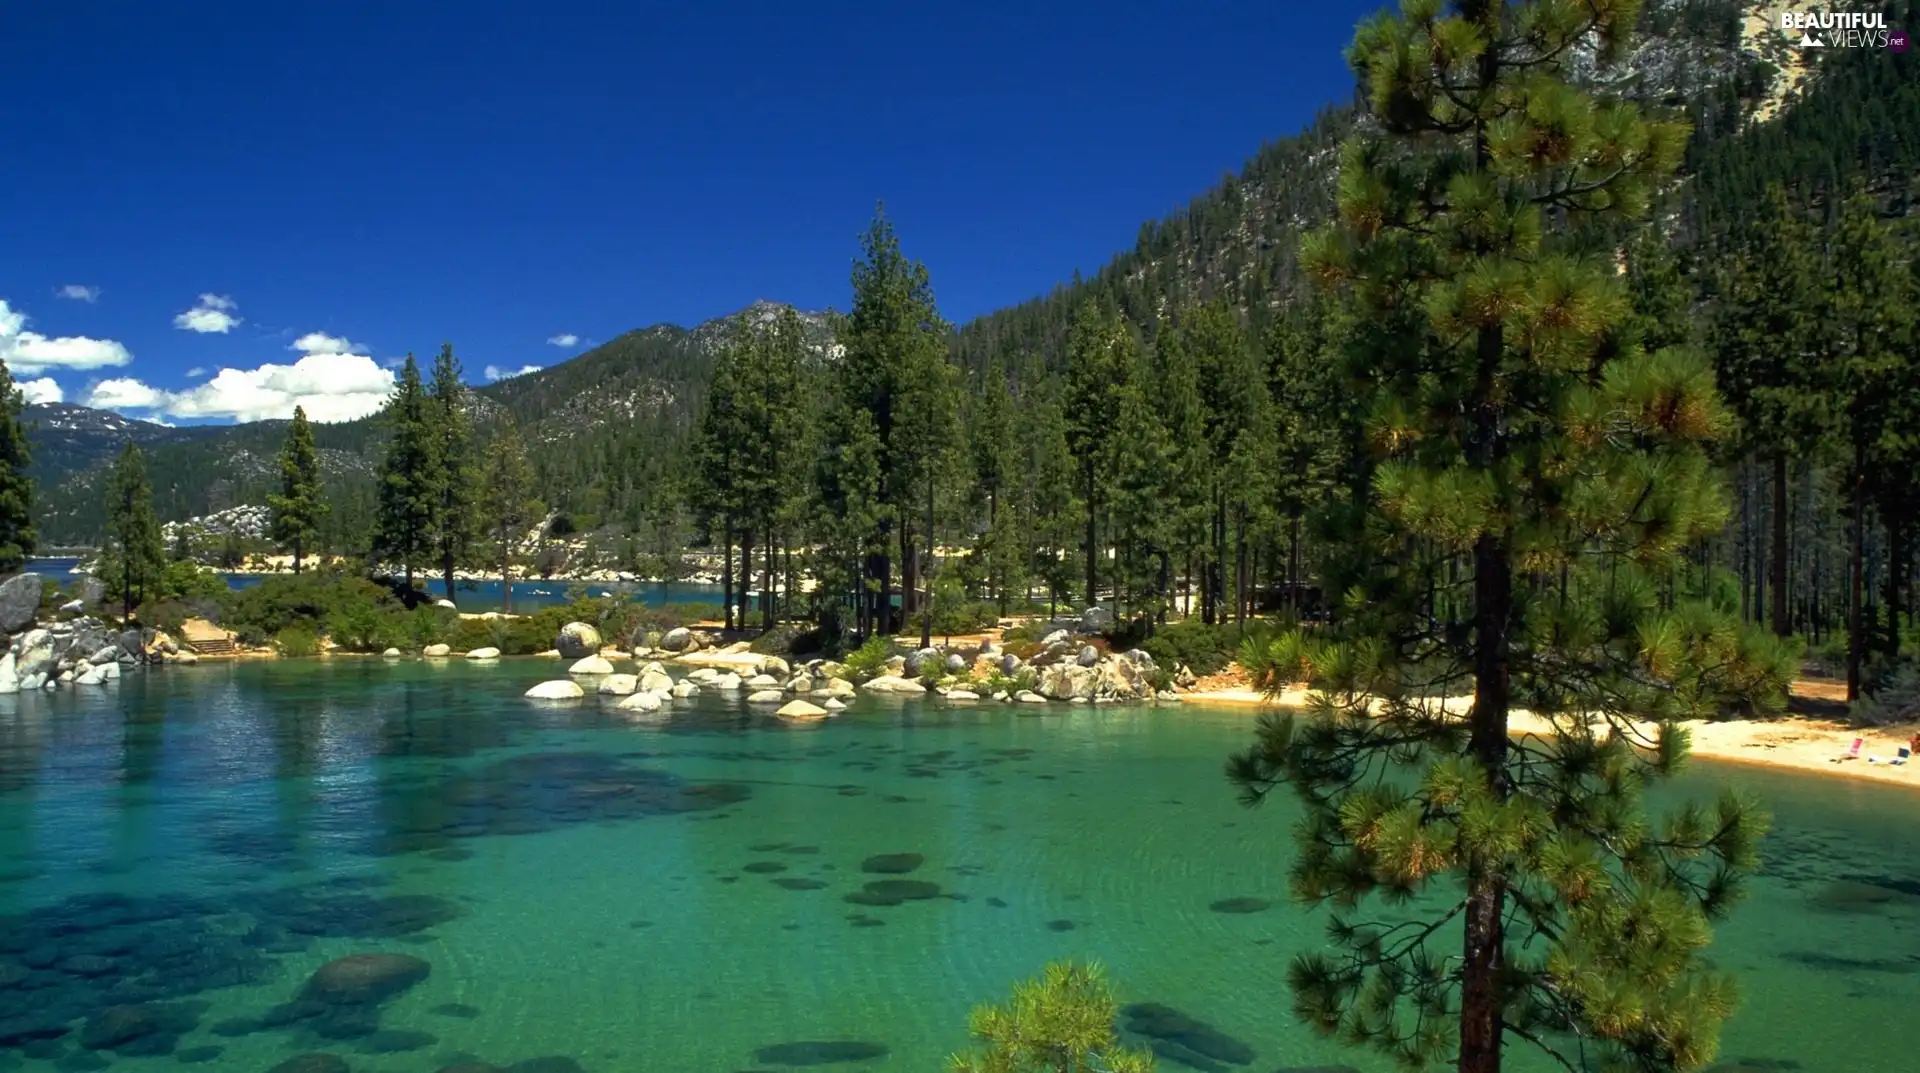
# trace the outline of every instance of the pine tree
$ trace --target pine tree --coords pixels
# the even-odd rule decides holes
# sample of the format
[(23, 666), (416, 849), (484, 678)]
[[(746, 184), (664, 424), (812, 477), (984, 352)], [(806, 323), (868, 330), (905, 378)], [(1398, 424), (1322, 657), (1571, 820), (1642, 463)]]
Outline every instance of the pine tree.
[(1179, 555), (1186, 588), (1184, 614), (1192, 614), (1192, 585), (1198, 573), (1198, 561), (1209, 548), (1212, 465), (1206, 437), (1206, 408), (1198, 367), (1185, 343), (1185, 335), (1177, 329), (1162, 331), (1154, 347), (1153, 390), (1157, 398), (1157, 410), (1167, 433), (1166, 496), (1162, 503), (1172, 553)]
[[(877, 441), (882, 495), (888, 508), (875, 519), (877, 529), (866, 564), (864, 627), (889, 633), (896, 628), (889, 547), (897, 535), (901, 545), (904, 594), (902, 612), (912, 612), (912, 521), (924, 504), (934, 451), (946, 451), (939, 408), (917, 409), (915, 399), (938, 403), (939, 395), (926, 393), (930, 379), (946, 375), (932, 370), (947, 363), (947, 328), (937, 312), (926, 267), (905, 257), (885, 213), (878, 213), (862, 241), (862, 258), (852, 272), (853, 298), (851, 309), (837, 324), (835, 334), (844, 349), (836, 368), (837, 406), (869, 412)], [(840, 453), (856, 445), (844, 437), (858, 435), (829, 426), (828, 451)]]
[(22, 417), (25, 402), (4, 361), (0, 361), (0, 575), (20, 570), (36, 549), (37, 540), (32, 518), (34, 486), (27, 472), (31, 457)]
[(328, 508), (322, 499), (322, 482), (312, 429), (302, 407), (296, 406), (280, 453), (281, 491), (268, 497), (271, 512), (270, 531), (272, 539), (292, 553), (294, 573), (301, 573), (304, 553), (316, 540)]
[(448, 600), (454, 598), (456, 565), (465, 558), (475, 527), (475, 490), (479, 480), (472, 452), (472, 434), (466, 410), (469, 392), (461, 380), (462, 370), (450, 343), (445, 343), (436, 357), (430, 389), (429, 415), (431, 460), (429, 474), (433, 504), (430, 523), (432, 548), (437, 552)]
[(1161, 418), (1142, 357), (1137, 351), (1127, 355), (1127, 365), (1120, 370), (1118, 415), (1114, 426), (1111, 507), (1113, 541), (1116, 551), (1116, 604), (1125, 599), (1124, 614), (1142, 620), (1148, 633), (1166, 610), (1165, 599), (1170, 586), (1173, 527), (1167, 505), (1175, 499), (1169, 460), (1174, 454), (1171, 438)]
[(1061, 962), (1048, 965), (1040, 977), (1015, 985), (1011, 1000), (1003, 1006), (988, 1005), (975, 1008), (970, 1019), (970, 1031), (987, 1046), (984, 1051), (952, 1056), (949, 1067), (952, 1073), (1151, 1073), (1155, 1066), (1152, 1051), (1126, 1049), (1119, 1042), (1115, 1028), (1119, 1009), (1100, 965)]
[[(1865, 535), (1875, 478), (1887, 458), (1892, 417), (1900, 388), (1914, 379), (1907, 370), (1912, 350), (1907, 344), (1907, 275), (1899, 270), (1893, 241), (1870, 196), (1862, 191), (1847, 199), (1831, 240), (1820, 289), (1826, 308), (1817, 342), (1826, 360), (1821, 365), (1837, 382), (1836, 418), (1846, 455), (1845, 482), (1850, 529), (1847, 680), (1849, 701), (1858, 700), (1864, 689), (1863, 671), (1871, 640), (1865, 617), (1867, 554)], [(1897, 554), (1903, 538), (1896, 518), (1891, 536)]]
[(1067, 345), (1066, 388), (1066, 437), (1071, 456), (1077, 461), (1084, 514), (1085, 602), (1089, 608), (1098, 603), (1098, 565), (1105, 552), (1099, 536), (1100, 513), (1107, 504), (1113, 461), (1114, 432), (1121, 408), (1123, 385), (1138, 348), (1138, 338), (1116, 309), (1089, 301), (1077, 310)]
[(511, 417), (502, 417), (488, 446), (481, 484), (478, 508), (495, 537), (496, 552), (502, 575), (503, 612), (511, 614), (512, 565), (516, 546), (530, 518), (529, 503), (533, 492), (532, 475), (517, 427)]
[[(1412, 1069), (1447, 1060), (1462, 1073), (1497, 1073), (1509, 1037), (1586, 1069), (1693, 1070), (1712, 1060), (1734, 986), (1697, 959), (1753, 859), (1760, 818), (1729, 791), (1713, 809), (1686, 808), (1658, 823), (1644, 816), (1641, 789), (1682, 763), (1687, 739), (1677, 720), (1715, 711), (1724, 686), (1711, 667), (1734, 624), (1714, 607), (1659, 599), (1688, 546), (1718, 528), (1728, 511), (1705, 448), (1727, 426), (1706, 362), (1683, 348), (1649, 353), (1621, 338), (1630, 305), (1610, 256), (1588, 254), (1582, 231), (1639, 215), (1687, 142), (1685, 128), (1569, 85), (1570, 63), (1616, 63), (1638, 13), (1632, 2), (1465, 2), (1446, 15), (1435, 0), (1363, 23), (1350, 54), (1383, 137), (1356, 137), (1342, 154), (1338, 223), (1302, 248), (1306, 270), (1353, 306), (1344, 359), (1370, 446), (1348, 502), (1331, 505), (1329, 587), (1345, 597), (1333, 628), (1242, 654), (1269, 690), (1303, 678), (1318, 690), (1305, 717), (1271, 717), (1228, 769), (1250, 803), (1287, 782), (1307, 807), (1292, 877), (1297, 897), (1334, 905), (1328, 948), (1297, 957), (1289, 973), (1296, 1014), (1320, 1031), (1370, 1045)], [(1554, 722), (1557, 733), (1510, 739), (1509, 715), (1520, 705)], [(1376, 893), (1414, 920), (1376, 924), (1355, 911)], [(1413, 766), (1407, 777), (1376, 777), (1390, 764)], [(1471, 687), (1463, 712), (1446, 694)]]
[(755, 435), (744, 414), (751, 395), (744, 383), (755, 341), (744, 318), (734, 321), (717, 355), (690, 449), (691, 474), (690, 501), (710, 543), (716, 534), (720, 537), (725, 625), (728, 631), (735, 629), (734, 541), (751, 492), (747, 461)]
[(107, 524), (107, 546), (103, 552), (101, 575), (111, 591), (117, 589), (121, 599), (124, 619), (132, 618), (134, 609), (155, 594), (165, 572), (166, 560), (162, 531), (153, 505), (152, 490), (146, 472), (144, 458), (138, 446), (129, 442), (118, 456), (108, 478), (109, 514)]
[(1787, 534), (1790, 463), (1811, 455), (1824, 435), (1830, 412), (1831, 385), (1820, 369), (1814, 343), (1820, 323), (1816, 232), (1803, 208), (1790, 202), (1782, 186), (1768, 186), (1761, 209), (1728, 254), (1716, 289), (1719, 300), (1712, 332), (1718, 384), (1741, 423), (1741, 437), (1770, 469), (1772, 501), (1767, 584), (1771, 591), (1770, 622), (1776, 635), (1788, 636)]
[(987, 590), (994, 596), (1003, 615), (1008, 610), (1010, 590), (1024, 581), (1019, 545), (1018, 512), (1004, 505), (1015, 477), (1016, 453), (1013, 418), (1015, 403), (1005, 367), (997, 354), (979, 377), (972, 393), (965, 431), (971, 484), (970, 508), (986, 515), (974, 552), (984, 564)]
[(410, 353), (404, 363), (400, 381), (386, 411), (389, 438), (380, 476), (377, 524), (371, 551), (377, 560), (400, 564), (405, 586), (411, 590), (414, 566), (424, 561), (433, 548), (433, 526), (441, 503), (435, 468), (434, 433), (430, 403), (422, 384), (416, 362)]

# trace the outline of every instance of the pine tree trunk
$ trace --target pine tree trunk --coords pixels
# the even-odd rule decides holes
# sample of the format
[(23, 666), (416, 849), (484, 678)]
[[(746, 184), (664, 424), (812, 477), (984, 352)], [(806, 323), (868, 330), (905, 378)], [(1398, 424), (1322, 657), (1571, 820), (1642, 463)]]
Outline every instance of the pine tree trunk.
[(723, 564), (723, 601), (724, 609), (723, 622), (725, 630), (731, 632), (734, 626), (733, 569), (733, 535), (732, 520), (729, 516), (724, 523), (722, 552)]
[[(1475, 697), (1470, 719), (1468, 753), (1482, 768), (1496, 799), (1508, 797), (1509, 634), (1513, 580), (1509, 549), (1503, 536), (1486, 532), (1474, 543), (1474, 659)], [(1477, 850), (1470, 849), (1467, 864), (1467, 901), (1464, 922), (1458, 1073), (1500, 1073), (1504, 1030), (1500, 989), (1503, 961), (1505, 883), (1492, 862), (1479, 859)], [(1500, 414), (1493, 400), (1493, 382), (1503, 350), (1502, 330), (1496, 326), (1481, 328), (1477, 342), (1479, 364), (1469, 457), (1476, 466), (1490, 472), (1500, 459)]]
[(765, 530), (763, 584), (763, 593), (762, 618), (763, 630), (771, 630), (774, 626), (776, 617), (774, 600), (776, 561), (776, 549), (773, 526), (769, 521)]
[(1286, 576), (1288, 592), (1287, 605), (1296, 624), (1301, 616), (1300, 591), (1301, 584), (1300, 571), (1300, 545), (1301, 513), (1297, 505), (1291, 512), (1287, 572)]
[(1791, 629), (1788, 618), (1788, 467), (1785, 452), (1779, 452), (1772, 459), (1772, 493), (1771, 544), (1769, 548), (1769, 568), (1771, 592), (1771, 626), (1774, 633), (1781, 637), (1789, 636)]
[(931, 615), (933, 607), (931, 573), (933, 566), (935, 542), (935, 481), (931, 472), (928, 476), (926, 494), (925, 533), (927, 558), (926, 569), (922, 571), (926, 578), (925, 606), (922, 620), (921, 649), (931, 648)]
[(1903, 569), (1905, 533), (1901, 513), (1897, 508), (1887, 511), (1885, 522), (1887, 533), (1887, 582), (1884, 601), (1887, 613), (1887, 628), (1884, 649), (1890, 660), (1898, 657), (1900, 646), (1900, 617), (1903, 604)]
[(1086, 606), (1090, 608), (1097, 605), (1097, 562), (1098, 556), (1096, 514), (1097, 510), (1094, 468), (1091, 459), (1084, 464), (1083, 468), (1087, 489), (1086, 533), (1085, 537), (1086, 557)]
[(1244, 625), (1249, 597), (1248, 588), (1248, 543), (1247, 539), (1245, 513), (1242, 508), (1236, 521), (1235, 584), (1234, 592), (1235, 620), (1237, 624)]
[(1864, 551), (1865, 509), (1864, 451), (1856, 447), (1851, 491), (1852, 515), (1849, 578), (1847, 672), (1847, 698), (1849, 702), (1857, 700), (1861, 692), (1861, 674), (1865, 651), (1865, 631), (1863, 627), (1865, 558)]
[(740, 609), (738, 628), (742, 630), (746, 629), (752, 607), (751, 594), (753, 570), (754, 527), (750, 523), (743, 528), (741, 536)]
[(512, 614), (511, 599), (511, 548), (509, 527), (503, 522), (500, 528), (500, 540), (502, 552), (502, 586), (503, 614)]

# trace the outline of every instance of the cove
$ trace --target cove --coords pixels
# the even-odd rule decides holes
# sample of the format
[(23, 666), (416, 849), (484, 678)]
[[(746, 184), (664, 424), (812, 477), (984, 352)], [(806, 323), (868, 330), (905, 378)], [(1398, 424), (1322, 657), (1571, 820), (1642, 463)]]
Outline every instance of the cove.
[[(1226, 754), (1249, 740), (1250, 713), (1194, 707), (974, 709), (866, 698), (832, 721), (792, 727), (708, 692), (660, 724), (632, 725), (598, 702), (534, 704), (519, 695), (552, 665), (511, 659), (496, 665), (348, 660), (185, 666), (129, 676), (110, 691), (0, 696), (0, 1069), (157, 1071), (198, 1063), (225, 1070), (325, 1069), (429, 1071), (474, 1061), (527, 1073), (573, 1070), (930, 1069), (966, 1045), (967, 1012), (1058, 957), (1101, 959), (1128, 1009), (1122, 1026), (1168, 1070), (1387, 1069), (1380, 1059), (1317, 1039), (1290, 1019), (1284, 980), (1289, 956), (1319, 942), (1325, 920), (1287, 900), (1290, 802), (1242, 810), (1220, 772)], [(1920, 800), (1904, 789), (1701, 762), (1666, 798), (1709, 795), (1728, 782), (1759, 793), (1775, 817), (1761, 876), (1713, 945), (1713, 962), (1740, 977), (1745, 1002), (1725, 1033), (1723, 1064), (1774, 1071), (1905, 1068), (1904, 1017), (1920, 999)], [(1555, 1068), (1516, 1049), (1510, 1069)]]

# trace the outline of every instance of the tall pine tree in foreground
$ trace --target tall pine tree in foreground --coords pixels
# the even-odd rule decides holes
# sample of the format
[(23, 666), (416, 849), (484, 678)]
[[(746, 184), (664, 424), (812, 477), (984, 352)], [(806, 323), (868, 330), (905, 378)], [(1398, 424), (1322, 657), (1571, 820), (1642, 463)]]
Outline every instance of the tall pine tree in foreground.
[(4, 362), (0, 360), (0, 575), (21, 569), (36, 547), (36, 536), (31, 517), (33, 485), (26, 472), (31, 459), (22, 416), (24, 400)]
[(269, 496), (271, 537), (291, 552), (295, 574), (302, 570), (304, 552), (319, 536), (319, 526), (328, 509), (323, 501), (319, 462), (311, 427), (302, 407), (296, 406), (279, 458), (281, 491)]
[(121, 599), (124, 618), (131, 618), (134, 609), (155, 593), (165, 570), (166, 559), (161, 528), (154, 508), (151, 486), (145, 470), (144, 458), (137, 445), (128, 442), (116, 460), (108, 478), (109, 515), (107, 521), (107, 546), (104, 550), (101, 575), (111, 591), (117, 588)]
[(414, 566), (423, 561), (433, 546), (433, 524), (439, 505), (430, 401), (422, 384), (417, 363), (409, 353), (403, 366), (401, 378), (385, 414), (390, 429), (387, 451), (381, 468), (376, 529), (372, 548), (374, 560), (398, 564), (402, 569), (405, 586), (411, 589)]
[[(1342, 607), (1326, 634), (1293, 634), (1242, 658), (1270, 690), (1304, 678), (1317, 690), (1307, 715), (1263, 718), (1255, 743), (1228, 770), (1250, 803), (1285, 782), (1307, 807), (1291, 882), (1298, 899), (1332, 906), (1328, 949), (1299, 956), (1289, 970), (1296, 1014), (1320, 1031), (1379, 1049), (1409, 1070), (1447, 1062), (1463, 1073), (1497, 1073), (1509, 1039), (1545, 1049), (1571, 1069), (1694, 1070), (1711, 1061), (1735, 988), (1698, 959), (1753, 860), (1762, 819), (1736, 796), (1653, 820), (1643, 809), (1643, 787), (1681, 766), (1688, 740), (1676, 721), (1713, 710), (1727, 685), (1710, 668), (1728, 660), (1739, 633), (1730, 613), (1687, 600), (1663, 601), (1690, 545), (1722, 525), (1727, 507), (1705, 449), (1728, 426), (1706, 361), (1690, 351), (1639, 349), (1614, 251), (1586, 239), (1638, 214), (1680, 156), (1687, 130), (1568, 84), (1570, 62), (1615, 62), (1638, 15), (1632, 0), (1465, 1), (1448, 14), (1438, 0), (1407, 0), (1402, 13), (1365, 22), (1350, 54), (1384, 136), (1347, 145), (1339, 179), (1339, 223), (1306, 243), (1304, 266), (1353, 307), (1345, 348), (1370, 451), (1353, 497), (1329, 512), (1327, 578)], [(1554, 732), (1510, 738), (1516, 708), (1551, 719)], [(1392, 911), (1364, 911), (1375, 895)]]

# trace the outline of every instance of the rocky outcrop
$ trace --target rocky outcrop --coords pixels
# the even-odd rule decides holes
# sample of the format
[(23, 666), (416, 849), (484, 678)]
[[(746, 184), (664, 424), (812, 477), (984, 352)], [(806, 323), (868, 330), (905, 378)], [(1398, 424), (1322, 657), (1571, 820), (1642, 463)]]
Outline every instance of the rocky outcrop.
[(594, 626), (578, 621), (565, 624), (557, 634), (554, 647), (562, 658), (577, 660), (597, 655), (602, 645), (601, 635)]
[(41, 602), (43, 583), (41, 575), (30, 571), (13, 576), (0, 585), (0, 632), (11, 634), (21, 630), (33, 622)]

